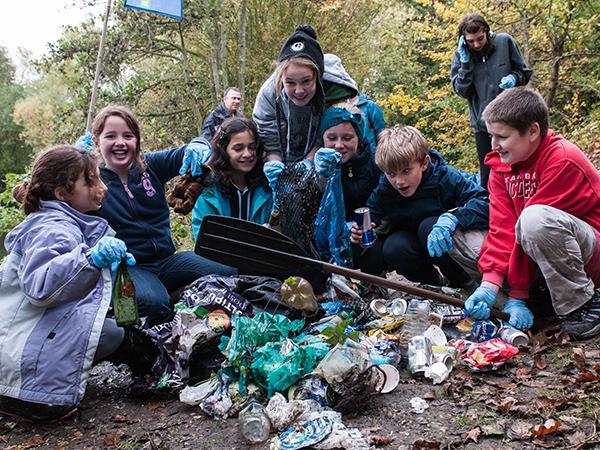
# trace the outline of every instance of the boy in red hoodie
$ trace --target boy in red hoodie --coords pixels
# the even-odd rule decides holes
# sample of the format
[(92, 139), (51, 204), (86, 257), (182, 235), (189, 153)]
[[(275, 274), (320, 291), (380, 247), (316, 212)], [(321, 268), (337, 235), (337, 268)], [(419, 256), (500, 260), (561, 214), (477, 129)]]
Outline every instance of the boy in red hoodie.
[(479, 270), (482, 275), (482, 283), (466, 301), (465, 308), (469, 315), (477, 319), (488, 318), (501, 286), (508, 287), (508, 299), (504, 304), (503, 310), (510, 315), (510, 325), (519, 328), (530, 328), (533, 324), (533, 314), (528, 306), (529, 289), (544, 279), (549, 289), (554, 310), (561, 320), (563, 329), (573, 338), (586, 338), (600, 333), (600, 203), (600, 174), (578, 147), (548, 128), (548, 108), (540, 94), (529, 88), (519, 87), (506, 90), (486, 107), (483, 116), (492, 139), (492, 152), (487, 155), (485, 163), (492, 169), (489, 181), (490, 203), (490, 230), (483, 243), (479, 260)]

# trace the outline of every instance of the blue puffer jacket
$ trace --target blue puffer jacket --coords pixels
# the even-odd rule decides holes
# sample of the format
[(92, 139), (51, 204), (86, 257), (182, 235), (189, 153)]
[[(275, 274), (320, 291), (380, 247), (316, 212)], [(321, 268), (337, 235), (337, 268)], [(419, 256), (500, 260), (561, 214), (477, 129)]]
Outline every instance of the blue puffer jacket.
[(341, 176), (346, 214), (345, 220), (348, 221), (354, 220), (354, 210), (360, 207), (364, 207), (371, 194), (378, 185), (381, 172), (374, 162), (373, 154), (368, 143), (366, 141), (359, 154), (352, 158), (345, 164), (341, 166)]
[(89, 371), (93, 363), (105, 317), (110, 304), (112, 287), (111, 275), (109, 269), (99, 269), (90, 263), (90, 250), (104, 235), (113, 233), (104, 219), (82, 214), (60, 201), (41, 201), (39, 211), (29, 214), (26, 219), (7, 235), (5, 245), (8, 252), (0, 267), (0, 395), (37, 403), (60, 405), (77, 405), (84, 395)]
[(404, 197), (390, 184), (385, 176), (381, 177), (381, 181), (369, 199), (367, 205), (371, 210), (371, 218), (373, 222), (379, 225), (384, 218), (390, 221), (393, 230), (402, 229), (415, 232), (422, 221), (428, 217), (437, 216), (449, 211), (458, 218), (460, 226), (464, 229), (487, 229), (489, 225), (489, 202), (487, 192), (479, 185), (463, 176), (455, 169), (447, 165), (442, 155), (435, 151), (430, 149), (429, 154), (431, 161), (428, 168), (423, 174), (421, 183), (414, 194), (409, 198)]
[[(215, 184), (205, 189), (196, 201), (192, 214), (192, 227), (194, 238), (197, 239), (203, 217), (210, 214), (214, 215), (231, 216), (230, 200), (223, 196), (219, 185)], [(271, 192), (268, 188), (258, 185), (251, 191), (251, 212), (250, 221), (256, 223), (263, 224), (268, 222), (273, 206), (273, 197)]]
[(383, 114), (381, 107), (362, 93), (359, 93), (359, 97), (355, 105), (363, 112), (365, 120), (365, 131), (364, 136), (368, 140), (371, 147), (371, 150), (374, 154), (378, 140), (379, 133), (387, 126)]
[(128, 249), (135, 257), (138, 264), (153, 263), (172, 255), (176, 250), (171, 235), (169, 209), (165, 194), (165, 183), (179, 174), (186, 145), (168, 150), (145, 153), (146, 170), (140, 174), (135, 163), (130, 168), (126, 187), (121, 181), (116, 173), (105, 167), (100, 168), (101, 178), (107, 186), (108, 190), (101, 209), (95, 214), (105, 218), (116, 233), (116, 237), (124, 241)]

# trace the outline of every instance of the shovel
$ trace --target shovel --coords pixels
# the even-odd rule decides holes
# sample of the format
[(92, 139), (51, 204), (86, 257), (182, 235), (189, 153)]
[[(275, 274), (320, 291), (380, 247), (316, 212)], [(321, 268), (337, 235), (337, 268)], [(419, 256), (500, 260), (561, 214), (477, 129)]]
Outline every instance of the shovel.
[[(421, 288), (340, 266), (309, 258), (301, 247), (285, 235), (267, 227), (251, 222), (227, 216), (208, 215), (203, 218), (194, 253), (207, 258), (249, 272), (273, 273), (294, 272), (308, 268), (316, 269), (371, 283), (378, 286), (398, 290), (413, 295), (464, 308), (464, 301), (455, 297)], [(490, 316), (508, 321), (510, 315), (492, 308)]]

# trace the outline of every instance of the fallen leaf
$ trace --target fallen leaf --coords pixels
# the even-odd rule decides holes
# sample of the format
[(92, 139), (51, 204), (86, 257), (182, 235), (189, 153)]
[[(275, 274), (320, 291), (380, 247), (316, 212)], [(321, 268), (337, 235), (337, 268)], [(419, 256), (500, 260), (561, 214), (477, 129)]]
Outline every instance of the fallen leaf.
[(504, 390), (510, 390), (515, 389), (518, 385), (517, 383), (505, 382), (500, 382), (492, 380), (484, 379), (483, 380), (484, 382), (492, 386), (494, 386), (500, 388)]
[(585, 371), (573, 379), (577, 383), (583, 383), (600, 381), (600, 375), (587, 371)]
[(532, 425), (526, 421), (520, 420), (516, 420), (518, 421), (513, 422), (506, 432), (506, 435), (510, 438), (514, 440), (520, 440), (529, 439), (531, 436), (531, 431)]
[(585, 353), (583, 349), (579, 347), (574, 347), (573, 349), (572, 347), (573, 359), (575, 364), (578, 369), (582, 371), (584, 370), (586, 358), (585, 357)]
[(575, 433), (569, 434), (565, 436), (570, 445), (573, 446), (580, 445), (578, 444), (585, 442), (588, 437), (586, 433), (582, 431), (576, 431)]
[(159, 408), (161, 408), (165, 407), (165, 403), (163, 402), (157, 402), (153, 403), (149, 403), (145, 406), (151, 411), (153, 411)]
[(482, 434), (486, 436), (502, 436), (504, 435), (504, 431), (499, 424), (493, 423), (494, 424), (486, 425), (482, 425), (481, 428)]
[(369, 444), (376, 446), (386, 446), (390, 444), (391, 443), (391, 439), (389, 437), (380, 435), (371, 435), (373, 436), (369, 436), (368, 441), (369, 439)]
[(507, 414), (512, 406), (516, 404), (518, 402), (516, 398), (512, 397), (504, 397), (497, 405), (497, 410), (502, 414)]
[(435, 390), (431, 390), (423, 395), (422, 396), (423, 399), (428, 400), (434, 400), (437, 398)]
[(466, 440), (471, 440), (476, 443), (478, 442), (478, 438), (481, 433), (481, 428), (479, 427), (475, 427), (467, 433), (466, 438)]
[(539, 369), (541, 370), (545, 369), (548, 365), (545, 355), (541, 355), (537, 354), (539, 355), (534, 355), (533, 360), (534, 365)]
[(534, 438), (532, 441), (536, 446), (546, 448), (556, 448), (556, 442), (549, 442), (542, 440), (538, 438)]
[(543, 425), (536, 425), (533, 430), (532, 435), (536, 437), (543, 436), (553, 433), (558, 430), (561, 424), (560, 422), (553, 419), (547, 419)]
[(128, 419), (126, 415), (116, 415), (111, 418), (111, 420), (114, 422), (119, 423), (123, 423), (128, 422)]
[(422, 440), (418, 440), (413, 443), (413, 445), (412, 450), (425, 450), (430, 449), (437, 450), (441, 448), (441, 444), (439, 442), (433, 441)]
[(37, 436), (31, 439), (30, 439), (20, 446), (20, 448), (24, 450), (39, 446), (45, 444), (45, 440), (41, 437)]
[(119, 431), (115, 432), (117, 433), (112, 434), (108, 434), (104, 436), (104, 444), (107, 446), (117, 446), (125, 435), (123, 432)]

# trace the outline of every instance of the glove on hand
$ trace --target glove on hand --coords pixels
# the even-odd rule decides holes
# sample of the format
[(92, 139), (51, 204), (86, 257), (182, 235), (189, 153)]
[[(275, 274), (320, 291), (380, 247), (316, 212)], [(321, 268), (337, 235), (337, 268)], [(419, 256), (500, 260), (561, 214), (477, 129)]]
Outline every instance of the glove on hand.
[(189, 169), (192, 176), (198, 176), (202, 174), (202, 165), (207, 162), (211, 154), (211, 147), (205, 142), (192, 142), (187, 145), (184, 155), (182, 166), (179, 171), (180, 175), (185, 174)]
[(106, 236), (101, 238), (91, 250), (90, 256), (93, 264), (99, 268), (110, 268), (112, 272), (116, 270), (122, 259), (126, 258), (126, 264), (132, 266), (136, 264), (135, 258), (132, 254), (127, 252), (126, 244), (122, 240), (112, 237)]
[(340, 153), (334, 149), (328, 148), (321, 148), (316, 152), (314, 162), (316, 171), (319, 176), (326, 177), (331, 177), (334, 173), (336, 168), (339, 167), (342, 157), (341, 153)]
[(263, 167), (263, 171), (268, 181), (270, 188), (274, 193), (277, 181), (277, 180), (282, 171), (285, 169), (285, 164), (280, 161), (266, 161)]
[(92, 151), (94, 147), (94, 143), (92, 139), (92, 134), (88, 131), (82, 136), (78, 139), (74, 145), (77, 149), (83, 150)]
[(448, 253), (453, 247), (452, 235), (458, 224), (458, 218), (450, 213), (445, 213), (440, 215), (428, 236), (427, 241), (427, 246), (428, 252), (431, 257), (440, 257), (444, 253)]
[(457, 51), (459, 55), (460, 62), (463, 63), (468, 63), (470, 60), (470, 55), (467, 44), (465, 41), (464, 36), (460, 36), (458, 43)]
[(533, 324), (534, 317), (532, 312), (527, 308), (526, 304), (523, 300), (513, 299), (508, 298), (504, 305), (503, 311), (510, 315), (509, 324), (516, 328), (522, 329), (531, 328)]
[(465, 302), (465, 310), (469, 316), (477, 320), (484, 320), (489, 318), (491, 310), (490, 308), (495, 305), (497, 292), (485, 286), (479, 286)]
[(511, 88), (515, 86), (517, 81), (516, 78), (513, 74), (509, 74), (509, 75), (504, 76), (498, 86), (502, 89), (506, 89)]

